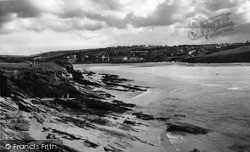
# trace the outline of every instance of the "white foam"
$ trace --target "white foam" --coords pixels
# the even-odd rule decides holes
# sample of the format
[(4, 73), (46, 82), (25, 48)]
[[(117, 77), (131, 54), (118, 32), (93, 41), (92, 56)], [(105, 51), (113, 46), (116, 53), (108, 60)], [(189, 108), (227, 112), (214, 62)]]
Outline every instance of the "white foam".
[(202, 86), (217, 87), (222, 87), (227, 85), (212, 84), (207, 84), (201, 83)]
[(229, 90), (245, 90), (243, 89), (248, 88), (248, 86), (241, 86), (237, 87), (233, 87), (227, 88)]
[(174, 147), (177, 151), (181, 151), (180, 150), (178, 147), (182, 144), (186, 143), (186, 141), (183, 136), (179, 135), (175, 135), (171, 133), (166, 133), (167, 137), (168, 137), (170, 142)]

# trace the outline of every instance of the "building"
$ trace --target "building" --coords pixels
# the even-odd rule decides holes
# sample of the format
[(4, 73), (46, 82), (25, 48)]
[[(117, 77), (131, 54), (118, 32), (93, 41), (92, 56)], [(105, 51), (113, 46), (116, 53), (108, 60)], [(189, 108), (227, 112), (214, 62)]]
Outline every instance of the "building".
[(193, 51), (189, 51), (188, 54), (189, 55), (191, 55), (195, 53), (197, 51), (195, 50), (191, 50)]
[(123, 61), (127, 61), (128, 59), (129, 58), (125, 56), (122, 58)]
[(76, 55), (69, 55), (71, 56), (67, 56), (67, 61), (72, 64), (73, 63), (75, 63), (77, 59)]
[(145, 59), (141, 57), (131, 57), (126, 61), (131, 62), (143, 61)]
[(101, 56), (101, 59), (103, 62), (108, 61), (110, 60), (109, 56), (104, 54), (104, 55)]

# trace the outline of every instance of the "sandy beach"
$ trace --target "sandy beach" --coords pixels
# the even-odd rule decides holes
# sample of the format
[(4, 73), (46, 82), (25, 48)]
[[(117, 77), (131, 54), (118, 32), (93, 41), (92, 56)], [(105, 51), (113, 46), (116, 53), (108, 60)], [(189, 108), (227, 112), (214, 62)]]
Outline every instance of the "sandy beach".
[[(182, 135), (172, 134), (166, 131), (166, 124), (158, 122), (150, 122), (150, 130), (144, 138), (146, 140), (150, 139), (159, 143), (167, 151), (180, 151), (189, 152), (196, 148), (202, 151), (220, 152), (249, 151), (250, 147), (249, 143), (250, 139), (250, 114), (250, 97), (249, 93), (250, 87), (250, 66), (247, 64), (224, 64), (223, 66), (213, 65), (194, 65), (176, 64), (154, 63), (142, 64), (133, 64), (120, 65), (110, 64), (98, 64), (74, 65), (75, 69), (94, 71), (98, 73), (104, 73), (115, 74), (128, 79), (133, 79), (135, 84), (151, 87), (147, 91), (141, 94), (137, 94), (126, 96), (120, 96), (120, 99), (128, 103), (133, 103), (141, 106), (142, 111), (158, 116), (171, 117), (171, 121), (192, 124), (209, 129), (209, 133), (205, 135)], [(137, 151), (133, 147), (131, 151)], [(159, 151), (163, 150), (160, 147)]]

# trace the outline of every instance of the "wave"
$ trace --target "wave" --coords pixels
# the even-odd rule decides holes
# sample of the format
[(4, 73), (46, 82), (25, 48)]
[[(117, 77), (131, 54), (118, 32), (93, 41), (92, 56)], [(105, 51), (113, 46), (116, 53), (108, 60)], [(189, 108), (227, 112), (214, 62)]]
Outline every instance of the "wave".
[(224, 87), (229, 85), (225, 85), (213, 84), (207, 84), (201, 83), (200, 85), (204, 86), (215, 87)]
[(216, 87), (226, 87), (226, 89), (231, 90), (243, 90), (249, 87), (247, 86), (237, 86), (227, 85), (213, 84), (205, 84), (201, 83), (203, 84), (199, 84), (203, 86)]
[(248, 86), (241, 86), (237, 87), (232, 87), (226, 88), (229, 90), (245, 90), (243, 89), (248, 88)]

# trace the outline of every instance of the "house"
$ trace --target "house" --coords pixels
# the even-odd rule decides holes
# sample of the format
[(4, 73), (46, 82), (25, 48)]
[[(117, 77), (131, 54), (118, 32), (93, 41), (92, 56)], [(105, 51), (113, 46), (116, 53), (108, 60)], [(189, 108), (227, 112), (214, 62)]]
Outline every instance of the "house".
[(131, 62), (143, 61), (145, 59), (141, 57), (131, 57), (126, 61)]
[(122, 58), (123, 61), (127, 61), (128, 59), (129, 58), (125, 56)]
[(68, 62), (72, 64), (73, 63), (75, 63), (77, 59), (76, 55), (71, 55), (66, 57)]
[(178, 54), (183, 54), (184, 52), (184, 50), (183, 49), (179, 49), (175, 52)]
[(191, 55), (195, 53), (197, 51), (195, 50), (191, 50), (193, 51), (189, 51), (188, 54), (189, 55)]
[(69, 59), (76, 59), (76, 55), (71, 55), (66, 57)]
[(104, 54), (104, 55), (101, 56), (101, 60), (104, 61), (109, 61), (110, 60), (109, 56)]

